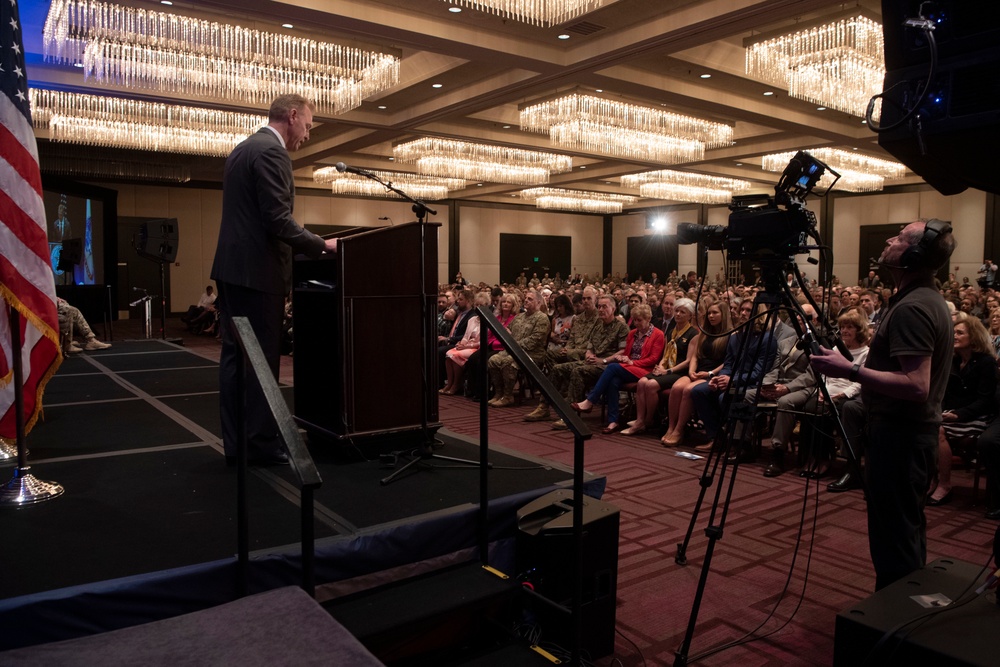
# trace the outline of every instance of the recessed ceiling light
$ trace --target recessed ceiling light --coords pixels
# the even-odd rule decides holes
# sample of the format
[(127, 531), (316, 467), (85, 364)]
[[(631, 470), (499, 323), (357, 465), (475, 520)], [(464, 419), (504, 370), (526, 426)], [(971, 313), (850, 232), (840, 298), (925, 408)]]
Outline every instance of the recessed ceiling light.
[(281, 25), (283, 26), (281, 27), (288, 29), (293, 29), (294, 27), (294, 25), (289, 23), (285, 23)]
[(699, 77), (703, 79), (708, 79), (712, 77), (712, 75), (707, 73), (699, 75), (701, 76)]
[(742, 167), (743, 165), (743, 163), (741, 162), (737, 162), (736, 165), (738, 167)]
[(388, 159), (389, 161), (393, 161), (396, 159), (393, 157), (389, 157)]
[(816, 108), (817, 111), (824, 111), (828, 108), (824, 106), (821, 106)]
[(161, 0), (160, 3), (160, 4), (168, 6), (172, 6), (173, 4), (174, 3), (169, 0)]
[(502, 129), (509, 129), (512, 127), (508, 124), (502, 126)]
[(603, 93), (605, 91), (602, 89), (595, 89), (595, 92), (599, 93)]
[(483, 183), (476, 183), (477, 187), (483, 187)]
[(455, 6), (453, 6), (448, 9), (449, 12), (454, 13), (460, 13), (462, 12), (462, 8)]
[(85, 64), (78, 62), (74, 63), (73, 62), (73, 66), (79, 68), (83, 68)]
[(614, 184), (610, 181), (605, 181), (605, 184), (610, 185)]
[(861, 123), (863, 124), (867, 124), (867, 120), (862, 120)]
[(378, 105), (378, 107), (376, 107), (380, 110), (384, 110), (388, 108), (387, 107), (386, 105)]
[(443, 84), (437, 83), (433, 84), (432, 83), (432, 88), (438, 89), (443, 87)]
[(765, 96), (773, 96), (775, 92), (771, 91), (766, 91), (762, 94)]
[(585, 169), (587, 168), (586, 165), (582, 165), (581, 164), (580, 169)]
[(570, 39), (570, 35), (565, 33), (563, 34), (558, 35), (558, 39), (562, 40), (566, 40)]

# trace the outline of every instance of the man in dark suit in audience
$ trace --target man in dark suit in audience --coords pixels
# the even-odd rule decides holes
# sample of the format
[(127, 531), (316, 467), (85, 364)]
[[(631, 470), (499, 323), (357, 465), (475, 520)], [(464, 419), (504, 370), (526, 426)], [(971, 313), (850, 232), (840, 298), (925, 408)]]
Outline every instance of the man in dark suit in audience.
[[(231, 318), (241, 316), (248, 318), (274, 377), (278, 377), (280, 361), (280, 339), (285, 297), (291, 290), (291, 265), (293, 252), (315, 257), (336, 249), (336, 239), (326, 240), (302, 228), (292, 216), (295, 189), (289, 152), (298, 150), (309, 137), (314, 105), (300, 95), (284, 95), (275, 99), (269, 110), (269, 124), (239, 144), (228, 157), (224, 170), (222, 219), (211, 277), (217, 282), (222, 320), (222, 349), (220, 361), (220, 402), (224, 449), (228, 463), (234, 463), (237, 450), (237, 357), (239, 353), (230, 326)], [(250, 462), (263, 465), (288, 463), (279, 439), (277, 428), (258, 383), (249, 382), (245, 414)]]

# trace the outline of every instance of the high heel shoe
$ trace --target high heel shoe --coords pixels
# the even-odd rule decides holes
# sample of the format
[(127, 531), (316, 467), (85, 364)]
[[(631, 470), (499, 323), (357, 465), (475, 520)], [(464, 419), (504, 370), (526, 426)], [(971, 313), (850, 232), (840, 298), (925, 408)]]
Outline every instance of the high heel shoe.
[(948, 503), (952, 500), (952, 491), (950, 488), (944, 495), (938, 498), (929, 497), (927, 501), (926, 500), (926, 505), (931, 506), (940, 506), (944, 505)]
[(633, 423), (634, 424), (622, 430), (620, 434), (628, 436), (640, 434), (646, 430), (645, 426), (641, 424)]
[(683, 437), (672, 436), (668, 433), (661, 438), (661, 444), (666, 447), (675, 447), (682, 443)]
[(581, 407), (579, 403), (573, 402), (570, 407), (575, 411), (580, 414), (586, 414), (592, 412), (594, 407), (593, 405), (585, 409)]

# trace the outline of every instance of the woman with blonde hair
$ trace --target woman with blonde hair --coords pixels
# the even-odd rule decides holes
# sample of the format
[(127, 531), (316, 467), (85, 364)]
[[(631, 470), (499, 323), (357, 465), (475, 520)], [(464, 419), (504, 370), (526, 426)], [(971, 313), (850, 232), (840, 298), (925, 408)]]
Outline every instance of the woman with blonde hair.
[(640, 433), (653, 424), (659, 404), (660, 392), (669, 389), (687, 371), (689, 363), (688, 352), (690, 343), (698, 333), (694, 323), (696, 309), (694, 302), (683, 297), (674, 303), (674, 317), (675, 325), (666, 339), (662, 358), (649, 374), (639, 380), (636, 391), (637, 418), (621, 434), (632, 435)]
[(730, 312), (728, 307), (714, 303), (705, 309), (698, 335), (688, 345), (687, 374), (682, 376), (671, 386), (668, 404), (668, 430), (661, 440), (662, 445), (671, 447), (682, 443), (686, 423), (690, 419), (693, 409), (690, 392), (693, 387), (709, 380), (712, 375), (722, 368), (729, 336), (721, 335), (731, 329)]

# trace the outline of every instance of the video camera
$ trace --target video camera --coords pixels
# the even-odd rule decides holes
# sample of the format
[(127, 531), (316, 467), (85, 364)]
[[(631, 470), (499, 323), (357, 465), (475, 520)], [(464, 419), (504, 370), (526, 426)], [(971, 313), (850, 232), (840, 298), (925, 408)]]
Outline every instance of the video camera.
[(682, 244), (702, 243), (710, 250), (725, 250), (730, 260), (752, 260), (765, 263), (769, 261), (786, 261), (796, 254), (808, 253), (807, 238), (816, 235), (816, 216), (804, 206), (804, 200), (827, 170), (835, 177), (834, 183), (841, 178), (839, 174), (807, 152), (799, 151), (790, 161), (775, 186), (775, 195), (747, 195), (734, 197), (729, 207), (731, 211), (728, 227), (716, 225), (706, 226), (689, 223), (680, 223), (677, 230), (678, 242)]

